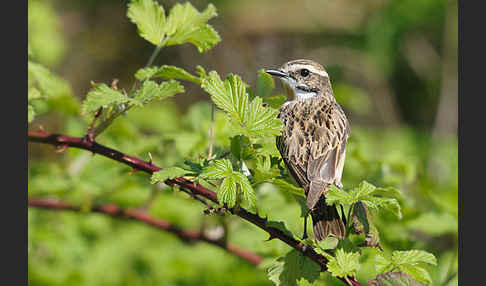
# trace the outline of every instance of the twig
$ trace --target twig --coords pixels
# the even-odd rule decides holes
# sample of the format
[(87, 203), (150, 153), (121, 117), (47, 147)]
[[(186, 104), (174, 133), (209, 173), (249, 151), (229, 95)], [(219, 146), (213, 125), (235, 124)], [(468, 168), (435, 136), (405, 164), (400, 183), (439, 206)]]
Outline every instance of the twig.
[[(95, 142), (91, 142), (85, 138), (74, 137), (65, 135), (47, 133), (49, 132), (28, 131), (28, 141), (56, 145), (65, 145), (90, 151), (123, 163), (137, 170), (143, 171), (151, 174), (162, 169), (151, 163), (142, 160), (136, 157), (127, 155), (121, 152), (102, 145)], [(318, 253), (311, 247), (286, 234), (280, 229), (266, 225), (267, 220), (240, 207), (228, 210), (234, 214), (255, 225), (268, 233), (271, 239), (277, 238), (298, 251), (320, 265), (322, 272), (327, 270), (327, 265), (328, 260), (322, 255)], [(189, 190), (196, 195), (206, 198), (219, 205), (216, 193), (204, 187), (198, 183), (196, 184), (182, 177), (165, 181), (166, 184), (172, 186), (177, 185), (183, 189)], [(356, 286), (362, 285), (353, 277), (347, 277)], [(346, 279), (340, 277), (339, 279), (346, 283)]]
[[(256, 254), (246, 250), (241, 249), (236, 246), (226, 243), (221, 240), (209, 238), (199, 231), (195, 230), (186, 230), (174, 225), (167, 221), (162, 219), (152, 217), (142, 210), (138, 209), (123, 209), (116, 205), (112, 204), (104, 204), (91, 207), (91, 212), (101, 213), (110, 216), (117, 218), (136, 220), (152, 226), (156, 228), (161, 229), (174, 234), (182, 241), (188, 244), (203, 241), (215, 245), (245, 260), (253, 265), (257, 265), (261, 263), (263, 258)], [(66, 210), (79, 212), (81, 211), (81, 207), (58, 200), (48, 199), (29, 199), (28, 206), (30, 207), (53, 210)]]
[(214, 104), (211, 104), (211, 123), (209, 131), (209, 141), (208, 156), (208, 160), (211, 160), (212, 156), (214, 140), (214, 117), (215, 109)]

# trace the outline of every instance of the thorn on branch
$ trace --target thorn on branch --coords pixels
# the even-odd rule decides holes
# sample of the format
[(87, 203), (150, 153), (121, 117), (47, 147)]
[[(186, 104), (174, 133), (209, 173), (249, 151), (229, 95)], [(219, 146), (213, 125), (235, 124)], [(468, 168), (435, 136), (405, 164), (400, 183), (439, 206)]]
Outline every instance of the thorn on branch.
[(139, 170), (135, 168), (129, 172), (128, 175), (132, 175)]
[(225, 216), (225, 212), (228, 210), (224, 207), (219, 207), (215, 208), (211, 206), (211, 207), (207, 208), (209, 209), (204, 210), (204, 214), (209, 215), (215, 213), (221, 216)]
[(148, 152), (149, 160), (148, 164), (151, 165), (153, 165), (153, 160), (152, 156), (150, 152)]

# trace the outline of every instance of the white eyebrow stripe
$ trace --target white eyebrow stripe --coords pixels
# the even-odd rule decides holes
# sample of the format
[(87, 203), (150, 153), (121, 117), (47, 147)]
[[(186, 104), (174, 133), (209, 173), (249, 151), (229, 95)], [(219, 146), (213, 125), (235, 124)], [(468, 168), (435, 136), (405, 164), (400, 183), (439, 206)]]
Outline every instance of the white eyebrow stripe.
[(300, 64), (296, 64), (292, 66), (294, 66), (296, 70), (303, 69), (303, 68), (307, 69), (312, 72), (320, 75), (325, 77), (329, 77), (327, 72), (320, 70), (315, 69), (313, 66)]

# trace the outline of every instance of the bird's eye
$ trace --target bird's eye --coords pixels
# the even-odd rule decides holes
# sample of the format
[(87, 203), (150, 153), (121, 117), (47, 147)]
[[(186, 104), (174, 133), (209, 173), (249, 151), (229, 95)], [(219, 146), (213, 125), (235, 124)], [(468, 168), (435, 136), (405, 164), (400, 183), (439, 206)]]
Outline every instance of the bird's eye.
[(309, 74), (310, 73), (308, 69), (301, 69), (300, 71), (300, 75), (304, 77), (307, 77)]

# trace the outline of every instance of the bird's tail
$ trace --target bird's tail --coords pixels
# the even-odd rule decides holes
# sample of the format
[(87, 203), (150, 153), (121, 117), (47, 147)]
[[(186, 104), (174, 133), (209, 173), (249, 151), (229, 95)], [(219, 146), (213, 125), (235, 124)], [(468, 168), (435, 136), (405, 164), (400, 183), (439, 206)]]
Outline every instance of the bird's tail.
[(314, 235), (317, 240), (322, 241), (330, 235), (332, 235), (342, 240), (345, 236), (345, 226), (337, 211), (336, 206), (328, 206), (325, 202), (325, 196), (322, 195), (319, 199), (314, 208), (310, 212), (312, 218)]

